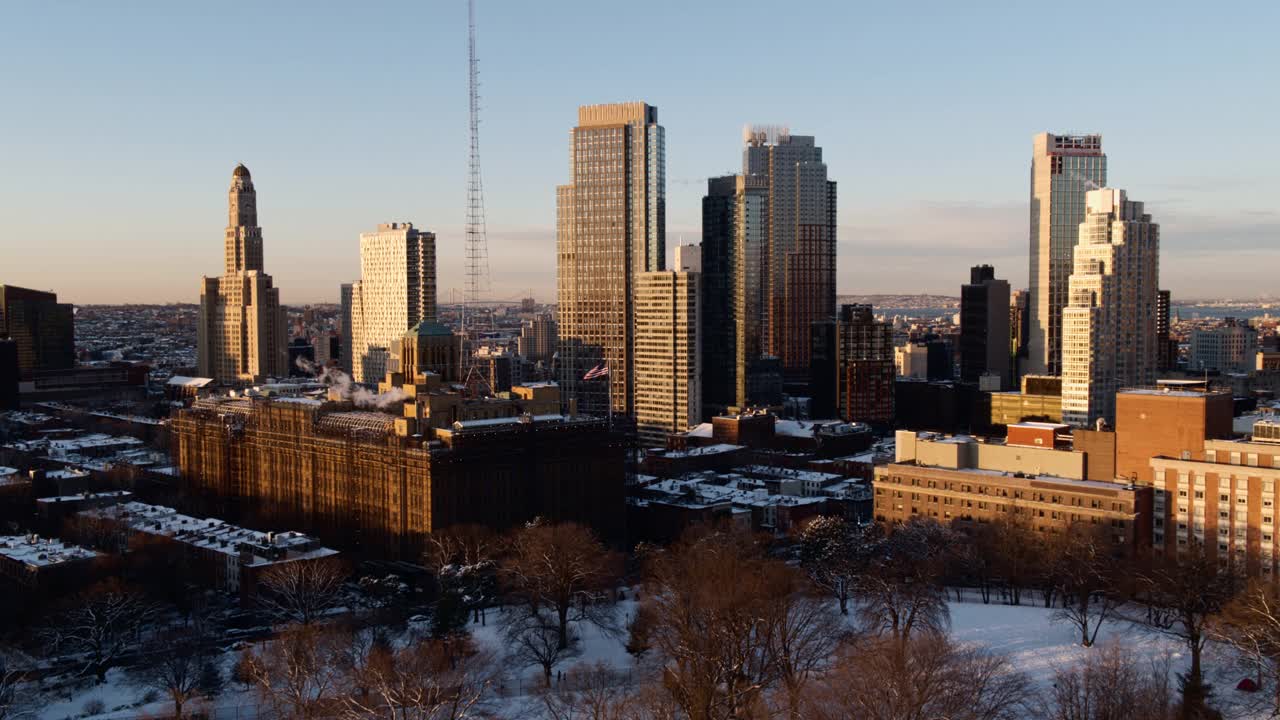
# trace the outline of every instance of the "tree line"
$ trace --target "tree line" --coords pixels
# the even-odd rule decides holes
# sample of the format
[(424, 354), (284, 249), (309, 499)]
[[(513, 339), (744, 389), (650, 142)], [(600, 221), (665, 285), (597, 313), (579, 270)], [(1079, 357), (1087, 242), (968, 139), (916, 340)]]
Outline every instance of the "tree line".
[[(336, 562), (284, 563), (262, 575), (260, 608), (276, 621), (276, 636), (243, 650), (224, 679), (215, 661), (217, 631), (196, 621), (163, 639), (169, 649), (134, 665), (133, 676), (171, 699), (175, 718), (231, 681), (253, 695), (271, 717), (448, 719), (541, 716), (562, 720), (830, 718), (993, 720), (1033, 717), (1067, 720), (1215, 718), (1220, 701), (1206, 675), (1204, 652), (1211, 640), (1227, 645), (1258, 687), (1271, 689), (1252, 698), (1255, 709), (1280, 712), (1280, 594), (1271, 583), (1246, 580), (1230, 562), (1219, 562), (1196, 543), (1180, 553), (1139, 563), (1120, 552), (1106, 530), (1084, 525), (1056, 534), (1039, 533), (1014, 518), (964, 533), (925, 518), (891, 527), (820, 516), (790, 538), (765, 537), (729, 527), (696, 527), (670, 546), (641, 545), (626, 555), (610, 549), (584, 526), (536, 521), (504, 534), (463, 526), (432, 536), (423, 561), (436, 579), (436, 599), (426, 622), (409, 631), (336, 609), (351, 601), (347, 568)], [(1040, 604), (1071, 627), (1086, 650), (1080, 663), (1057, 669), (1051, 685), (1043, 688), (1002, 656), (950, 637), (950, 605), (960, 587), (983, 603)], [(145, 595), (115, 583), (79, 595), (49, 626), (51, 644), (74, 651), (99, 678), (121, 658), (156, 612)], [(1174, 639), (1191, 659), (1187, 671), (1172, 677), (1168, 660), (1144, 661), (1131, 648), (1097, 642), (1101, 626), (1129, 622)], [(634, 660), (630, 669), (580, 662), (586, 632), (616, 640)], [(537, 668), (541, 690), (519, 699), (511, 698), (511, 669)], [(492, 624), (500, 648), (472, 639), (471, 630)]]

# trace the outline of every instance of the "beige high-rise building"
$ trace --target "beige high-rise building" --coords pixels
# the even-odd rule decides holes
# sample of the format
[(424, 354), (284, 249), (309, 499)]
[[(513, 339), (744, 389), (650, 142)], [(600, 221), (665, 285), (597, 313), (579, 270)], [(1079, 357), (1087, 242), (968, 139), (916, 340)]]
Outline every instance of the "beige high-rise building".
[[(557, 285), (560, 377), (566, 400), (576, 400), (581, 412), (603, 416), (612, 408), (613, 413), (634, 414), (633, 319), (636, 275), (665, 268), (665, 130), (658, 124), (657, 109), (640, 101), (618, 104), (579, 107), (578, 126), (570, 131), (570, 184), (557, 187)], [(586, 381), (583, 375), (595, 368), (608, 367), (608, 374)]]
[(1106, 157), (1102, 150), (1102, 137), (1098, 135), (1069, 136), (1040, 133), (1034, 137), (1030, 200), (1029, 336), (1027, 340), (1027, 357), (1019, 372), (1024, 374), (1057, 375), (1061, 373), (1062, 351), (1062, 308), (1066, 306), (1068, 297), (1068, 279), (1073, 269), (1073, 249), (1077, 242), (1079, 225), (1085, 219), (1085, 192), (1106, 186)]
[(1085, 427), (1100, 419), (1114, 424), (1116, 392), (1122, 388), (1154, 384), (1158, 362), (1156, 325), (1158, 284), (1159, 227), (1144, 210), (1143, 203), (1128, 200), (1123, 190), (1106, 188), (1087, 192), (1086, 218), (1079, 226), (1079, 241), (1074, 250), (1074, 270), (1069, 280), (1069, 305), (1063, 309), (1063, 364), (1062, 405), (1064, 422)]
[(225, 383), (252, 382), (288, 374), (287, 338), (288, 332), (278, 290), (264, 270), (262, 232), (257, 223), (256, 192), (248, 169), (242, 163), (234, 169), (229, 195), (229, 219), (225, 237), (225, 272), (220, 278), (202, 277), (199, 318), (197, 327), (198, 371), (200, 375)]
[(701, 422), (701, 385), (702, 369), (700, 347), (700, 273), (660, 271), (639, 274), (636, 278), (635, 309), (635, 410), (638, 434), (642, 443), (663, 448), (667, 433), (684, 432)]
[(437, 318), (437, 280), (435, 234), (417, 229), (410, 223), (379, 223), (377, 231), (360, 234), (361, 280), (351, 285), (351, 360), (354, 377), (359, 382), (371, 383), (380, 381), (390, 368), (390, 359), (397, 354), (400, 342), (408, 329), (422, 321), (435, 322)]
[(524, 321), (517, 343), (518, 353), (530, 362), (550, 363), (556, 350), (557, 340), (557, 325), (551, 315), (547, 314), (533, 319)]

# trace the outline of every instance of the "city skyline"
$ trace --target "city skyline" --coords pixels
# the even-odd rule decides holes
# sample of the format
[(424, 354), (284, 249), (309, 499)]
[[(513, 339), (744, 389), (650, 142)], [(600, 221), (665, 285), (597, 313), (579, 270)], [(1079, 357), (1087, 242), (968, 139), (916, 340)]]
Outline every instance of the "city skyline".
[[(1037, 82), (1040, 67), (1060, 51), (1034, 31), (1038, 19), (989, 9), (940, 8), (924, 20), (897, 9), (815, 5), (811, 13), (782, 14), (763, 4), (734, 13), (663, 4), (617, 28), (584, 35), (573, 3), (537, 8), (480, 5), (478, 14), (493, 300), (555, 295), (554, 187), (564, 179), (565, 132), (578, 105), (642, 99), (662, 108), (669, 137), (667, 246), (698, 240), (704, 179), (733, 169), (746, 123), (777, 122), (824, 139), (825, 158), (841, 179), (837, 292), (931, 292), (955, 295), (963, 280), (951, 266), (994, 264), (1015, 288), (1026, 287), (1027, 155), (1035, 132), (1103, 134), (1114, 184), (1133, 189), (1162, 220), (1165, 280), (1175, 299), (1218, 296), (1255, 297), (1270, 291), (1266, 270), (1280, 257), (1273, 147), (1259, 144), (1277, 100), (1259, 93), (1277, 53), (1262, 33), (1277, 8), (1257, 3), (1247, 24), (1178, 7), (1113, 9), (1115, 22), (1140, 20), (1145, 32), (1120, 46), (1086, 33), (1071, 40), (1087, 79), (1078, 93)], [(6, 282), (58, 292), (71, 303), (197, 301), (180, 267), (217, 268), (218, 202), (226, 167), (245, 162), (266, 194), (261, 217), (272, 238), (265, 252), (287, 303), (337, 302), (336, 287), (357, 274), (359, 231), (381, 222), (410, 221), (439, 236), (443, 303), (461, 296), (466, 187), (466, 23), (464, 3), (427, 9), (391, 4), (372, 13), (326, 8), (299, 17), (298, 6), (274, 5), (250, 19), (138, 4), (125, 11), (90, 6), (25, 6), (16, 13), (0, 53), (40, 63), (9, 61), (9, 99), (27, 110), (0, 118), (0, 151), (9, 170), (0, 187), (10, 200), (0, 212), (0, 236), (23, 239), (5, 250)], [(682, 70), (709, 61), (766, 12), (781, 36), (804, 27), (804, 60), (788, 61), (785, 41), (777, 62), (706, 83), (704, 74)], [(334, 44), (412, 39), (434, 52), (385, 56), (322, 52), (315, 39)], [(604, 50), (647, 33), (660, 33), (667, 49), (661, 58), (629, 58)], [(149, 282), (138, 285), (108, 282), (98, 271), (105, 263), (126, 265)], [(598, 57), (598, 66), (583, 71), (574, 57)], [(1135, 112), (1134, 78), (1142, 87), (1143, 112)], [(1089, 70), (1088, 57), (1123, 71)], [(96, 32), (109, 13), (119, 32)], [(987, 47), (979, 58), (964, 53), (970, 43)], [(820, 93), (834, 76), (846, 85)], [(573, 84), (550, 78), (575, 71)]]

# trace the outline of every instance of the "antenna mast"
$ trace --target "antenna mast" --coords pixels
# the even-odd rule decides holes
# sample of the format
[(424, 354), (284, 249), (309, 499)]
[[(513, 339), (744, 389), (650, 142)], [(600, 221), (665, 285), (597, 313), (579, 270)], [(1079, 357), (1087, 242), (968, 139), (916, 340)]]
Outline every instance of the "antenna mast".
[(488, 388), (488, 384), (477, 370), (472, 356), (474, 352), (467, 326), (467, 310), (477, 308), (482, 293), (489, 289), (489, 269), (487, 247), (487, 237), (479, 145), (479, 123), (478, 60), (476, 54), (475, 0), (468, 0), (469, 120), (470, 145), (466, 227), (465, 232), (466, 283), (461, 313), (461, 327), (464, 345), (461, 366), (464, 385), (469, 389), (475, 384)]
[(479, 123), (478, 60), (476, 54), (475, 0), (468, 0), (469, 114), (470, 145), (469, 162), (469, 178), (467, 196), (467, 213), (465, 237), (466, 271), (466, 285), (463, 315), (465, 325), (466, 305), (475, 308), (489, 284), (489, 270), (485, 213), (479, 144)]

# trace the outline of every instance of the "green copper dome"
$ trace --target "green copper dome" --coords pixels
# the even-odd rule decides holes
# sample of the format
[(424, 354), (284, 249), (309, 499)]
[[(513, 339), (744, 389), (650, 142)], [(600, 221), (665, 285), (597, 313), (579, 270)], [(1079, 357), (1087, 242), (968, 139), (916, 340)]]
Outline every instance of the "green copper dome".
[(421, 321), (410, 329), (407, 334), (413, 336), (452, 336), (453, 332), (450, 328), (440, 323), (429, 321)]

